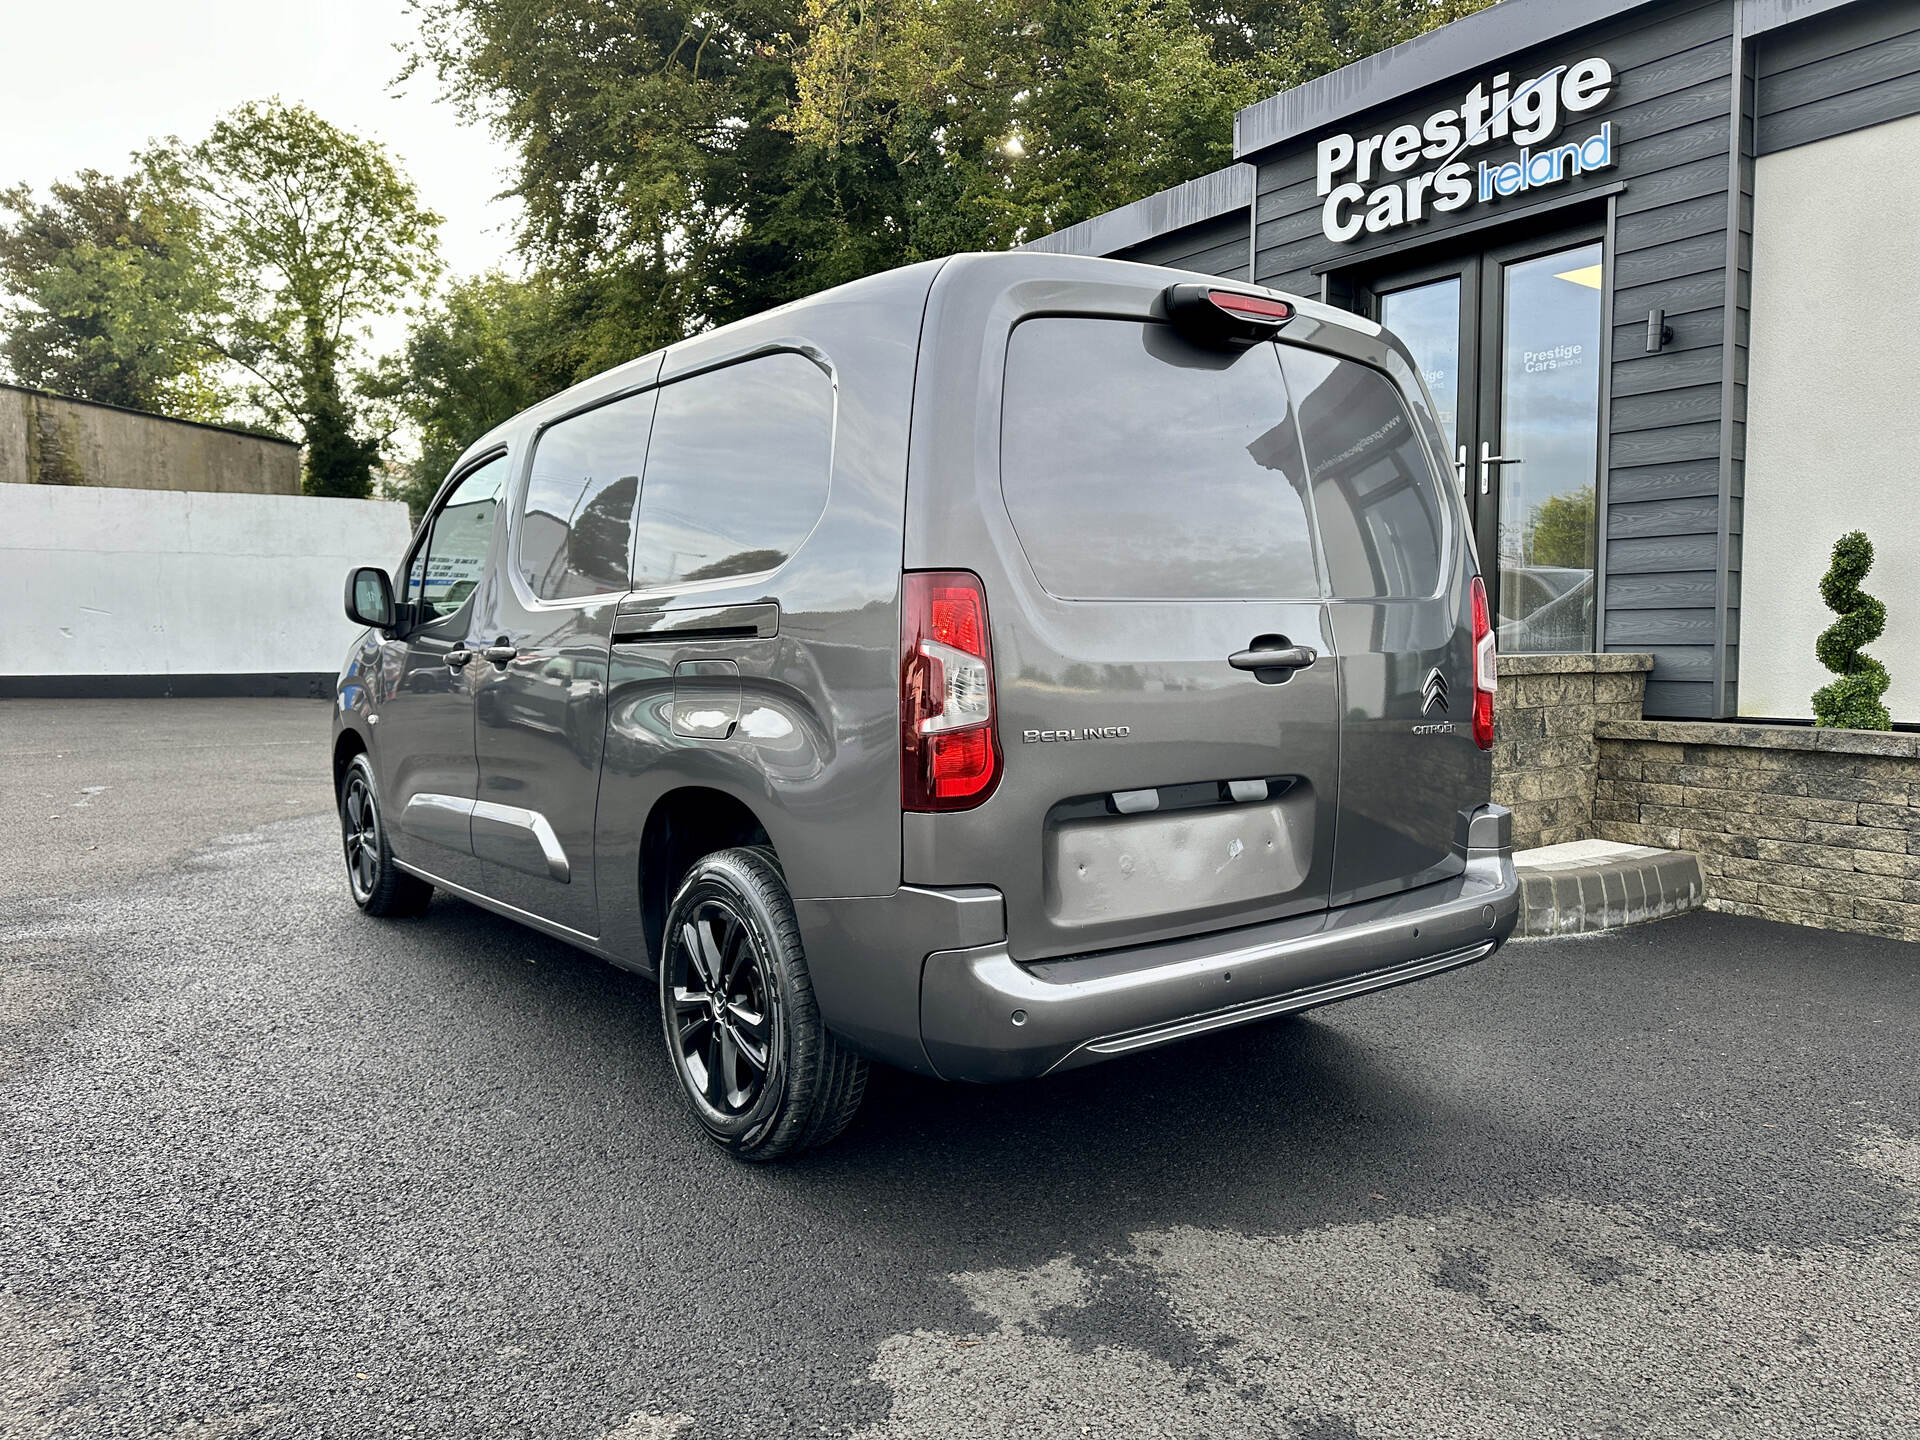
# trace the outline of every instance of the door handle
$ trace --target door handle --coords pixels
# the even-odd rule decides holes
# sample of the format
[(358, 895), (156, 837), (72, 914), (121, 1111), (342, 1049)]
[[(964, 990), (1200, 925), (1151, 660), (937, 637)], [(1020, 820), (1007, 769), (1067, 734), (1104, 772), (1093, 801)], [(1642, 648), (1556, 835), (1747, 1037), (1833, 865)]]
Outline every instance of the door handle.
[(490, 662), (503, 668), (517, 658), (519, 652), (513, 644), (503, 642), (485, 647), (480, 653)]
[(462, 647), (449, 650), (443, 657), (446, 665), (455, 670), (463, 669), (473, 658), (473, 651)]
[(1525, 462), (1519, 457), (1511, 457), (1491, 454), (1491, 443), (1483, 440), (1480, 445), (1479, 460), (1479, 494), (1489, 494), (1491, 469), (1495, 465), (1517, 465)]
[(1317, 652), (1309, 646), (1294, 645), (1279, 648), (1249, 649), (1237, 652), (1228, 657), (1228, 664), (1238, 670), (1258, 672), (1265, 671), (1292, 671), (1309, 667), (1317, 661)]
[(1467, 445), (1463, 443), (1457, 447), (1455, 467), (1457, 483), (1461, 494), (1466, 496), (1468, 484), (1469, 453)]

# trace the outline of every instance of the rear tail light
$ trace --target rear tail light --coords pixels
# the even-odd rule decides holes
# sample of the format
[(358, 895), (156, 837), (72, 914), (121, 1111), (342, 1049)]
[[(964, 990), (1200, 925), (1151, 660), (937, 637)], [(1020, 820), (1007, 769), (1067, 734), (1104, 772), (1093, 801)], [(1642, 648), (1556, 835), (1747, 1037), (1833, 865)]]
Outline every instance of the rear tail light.
[(901, 652), (902, 805), (908, 811), (952, 811), (976, 807), (990, 796), (1000, 777), (1002, 761), (994, 725), (992, 658), (984, 593), (979, 578), (967, 572), (911, 572), (903, 577)]
[(1480, 576), (1472, 578), (1470, 593), (1472, 613), (1474, 698), (1472, 720), (1473, 739), (1481, 750), (1492, 748), (1494, 737), (1494, 718), (1493, 703), (1497, 680), (1496, 640), (1491, 625), (1486, 588)]
[(1189, 338), (1207, 345), (1244, 348), (1273, 338), (1294, 315), (1293, 305), (1276, 297), (1226, 290), (1199, 283), (1182, 283), (1168, 287), (1163, 296), (1169, 320)]

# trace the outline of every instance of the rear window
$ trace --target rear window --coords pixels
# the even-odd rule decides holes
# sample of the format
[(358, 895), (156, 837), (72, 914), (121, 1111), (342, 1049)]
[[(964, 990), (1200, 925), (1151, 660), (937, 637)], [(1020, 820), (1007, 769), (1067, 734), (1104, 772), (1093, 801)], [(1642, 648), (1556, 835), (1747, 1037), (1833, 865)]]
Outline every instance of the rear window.
[(1009, 339), (1002, 437), (1002, 490), (1015, 530), (1042, 586), (1065, 599), (1226, 599), (1318, 597), (1319, 593), (1307, 506), (1305, 472), (1274, 345), (1260, 345), (1238, 352), (1201, 351), (1161, 324), (1081, 317), (1046, 317), (1021, 323)]
[(1286, 345), (1278, 347), (1312, 473), (1314, 511), (1334, 598), (1391, 598), (1431, 596), (1439, 587), (1443, 541), (1442, 492), (1403, 398), (1387, 378), (1366, 366)]
[(1382, 374), (1356, 363), (1281, 344), (1224, 353), (1197, 348), (1160, 323), (1050, 316), (1019, 324), (1009, 342), (1002, 434), (1002, 492), (1022, 547), (1045, 590), (1064, 599), (1271, 599), (1320, 597), (1313, 538), (1316, 524), (1335, 598), (1426, 597), (1438, 589), (1443, 539), (1441, 492), (1402, 396)]

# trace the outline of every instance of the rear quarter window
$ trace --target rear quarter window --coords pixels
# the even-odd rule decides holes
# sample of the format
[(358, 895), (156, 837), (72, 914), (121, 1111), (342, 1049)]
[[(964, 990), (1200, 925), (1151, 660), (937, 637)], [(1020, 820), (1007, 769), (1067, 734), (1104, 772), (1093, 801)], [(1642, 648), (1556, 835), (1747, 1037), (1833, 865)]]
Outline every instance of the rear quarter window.
[(1196, 348), (1164, 324), (1099, 318), (1043, 317), (1020, 323), (1009, 339), (1002, 419), (1002, 492), (1016, 534), (1043, 588), (1064, 599), (1193, 599), (1316, 598), (1322, 593), (1315, 566), (1305, 467), (1274, 345), (1226, 353)]
[(1334, 598), (1406, 598), (1432, 596), (1440, 585), (1444, 541), (1443, 491), (1403, 396), (1383, 374), (1357, 363), (1283, 344), (1278, 348), (1311, 471), (1314, 512)]
[(644, 589), (738, 578), (778, 569), (800, 547), (825, 509), (830, 484), (835, 407), (833, 382), (817, 364), (798, 353), (778, 351), (661, 386), (642, 489), (634, 545), (634, 585)]

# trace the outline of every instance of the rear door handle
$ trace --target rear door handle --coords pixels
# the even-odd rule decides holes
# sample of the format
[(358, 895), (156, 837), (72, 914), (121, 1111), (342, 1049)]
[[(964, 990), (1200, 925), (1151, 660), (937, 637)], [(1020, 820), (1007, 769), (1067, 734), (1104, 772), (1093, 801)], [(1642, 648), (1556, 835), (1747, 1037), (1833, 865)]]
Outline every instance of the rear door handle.
[(502, 643), (485, 647), (480, 653), (489, 661), (497, 666), (504, 667), (517, 658), (519, 652), (514, 645)]
[(1317, 661), (1317, 652), (1309, 646), (1294, 645), (1280, 648), (1250, 649), (1234, 653), (1227, 660), (1233, 668), (1245, 671), (1284, 670), (1289, 672), (1309, 667)]
[(446, 664), (451, 668), (456, 670), (464, 668), (473, 658), (473, 652), (465, 648), (455, 648), (448, 651), (443, 657)]

